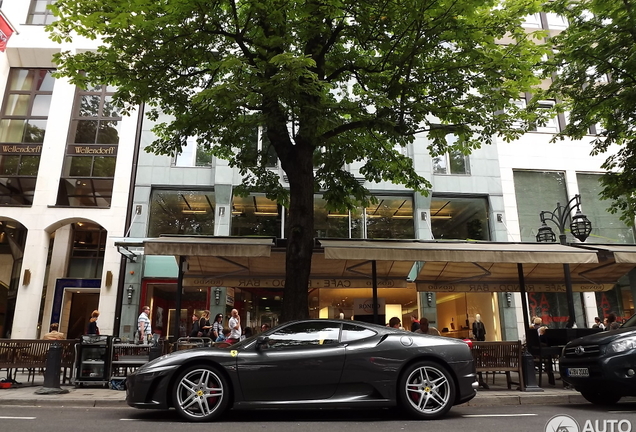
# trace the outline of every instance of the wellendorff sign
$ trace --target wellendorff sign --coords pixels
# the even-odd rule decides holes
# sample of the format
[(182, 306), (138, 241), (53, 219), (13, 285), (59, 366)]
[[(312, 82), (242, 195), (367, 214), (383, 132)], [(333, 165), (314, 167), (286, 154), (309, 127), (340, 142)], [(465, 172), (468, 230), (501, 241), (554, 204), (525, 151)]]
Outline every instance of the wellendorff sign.
[(38, 144), (39, 145), (16, 144), (14, 145), (4, 145), (0, 146), (2, 154), (40, 154), (42, 149), (42, 145)]
[(69, 145), (67, 150), (67, 154), (72, 155), (105, 155), (112, 156), (116, 155), (117, 150), (117, 146), (91, 146), (87, 145), (85, 146)]

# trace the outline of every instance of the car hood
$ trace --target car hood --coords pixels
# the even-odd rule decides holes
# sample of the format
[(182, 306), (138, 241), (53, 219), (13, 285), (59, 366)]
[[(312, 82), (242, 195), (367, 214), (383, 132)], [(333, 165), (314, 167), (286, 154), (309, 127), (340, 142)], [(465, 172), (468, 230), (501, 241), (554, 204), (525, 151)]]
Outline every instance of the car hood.
[(575, 339), (569, 342), (568, 345), (583, 345), (592, 344), (603, 345), (625, 336), (636, 335), (636, 328), (632, 327), (626, 328), (620, 328), (616, 330), (604, 331), (590, 335)]
[(179, 351), (164, 355), (143, 365), (138, 370), (138, 372), (148, 372), (153, 369), (166, 367), (172, 365), (179, 365), (184, 363), (184, 361), (199, 357), (213, 358), (219, 361), (226, 361), (232, 359), (232, 352), (230, 349), (222, 348), (204, 347), (206, 348), (197, 348)]

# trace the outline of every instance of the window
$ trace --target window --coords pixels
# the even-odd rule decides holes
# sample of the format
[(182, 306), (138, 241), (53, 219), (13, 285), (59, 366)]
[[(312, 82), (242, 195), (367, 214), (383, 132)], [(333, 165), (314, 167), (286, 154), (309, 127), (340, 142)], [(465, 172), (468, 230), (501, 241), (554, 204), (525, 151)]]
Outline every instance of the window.
[(413, 214), (413, 201), (411, 196), (376, 196), (377, 203), (371, 205), (365, 209), (366, 225), (366, 234), (365, 238), (374, 239), (410, 239), (415, 238)]
[(67, 144), (66, 157), (58, 191), (57, 206), (68, 206), (110, 207), (119, 139), (119, 132), (121, 121), (121, 115), (117, 107), (113, 103), (112, 96), (115, 90), (102, 85), (87, 90), (77, 89), (75, 103)]
[(27, 19), (27, 24), (34, 25), (45, 25), (50, 24), (56, 19), (52, 13), (47, 7), (48, 5), (53, 4), (56, 0), (31, 0), (31, 4), (29, 12)]
[(552, 12), (548, 12), (546, 15), (548, 25), (550, 29), (561, 30), (565, 29), (569, 26), (566, 18), (562, 16)]
[(214, 191), (172, 190), (156, 189), (151, 192), (148, 231), (148, 236), (155, 237), (165, 234), (206, 235), (214, 235), (215, 201)]
[(351, 342), (368, 338), (378, 334), (374, 331), (354, 324), (345, 323), (343, 326), (342, 337), (342, 342)]
[[(469, 157), (460, 151), (452, 148), (448, 153), (433, 158), (433, 174), (443, 174), (466, 175), (470, 173)], [(457, 142), (457, 136), (453, 135), (447, 135), (447, 143), (450, 148)]]
[(255, 130), (250, 140), (250, 146), (246, 149), (248, 160), (252, 161), (253, 165), (256, 165), (263, 162), (267, 168), (274, 168), (278, 166), (278, 161), (276, 153), (267, 136), (266, 129), (261, 127)]
[(44, 139), (54, 83), (51, 70), (39, 69), (10, 69), (9, 80), (0, 118), (0, 205), (32, 205), (36, 179), (38, 173), (42, 144)]
[(274, 201), (270, 200), (261, 194), (252, 194), (246, 197), (234, 196), (232, 200), (232, 213), (231, 236), (270, 236), (279, 237), (281, 233), (282, 221), (282, 210), (278, 204)]
[(101, 277), (107, 236), (107, 231), (98, 225), (84, 222), (73, 224), (73, 246), (67, 274), (67, 277), (78, 278), (96, 278)]
[(582, 211), (592, 223), (593, 230), (589, 240), (594, 243), (612, 243), (631, 244), (635, 243), (634, 233), (633, 229), (620, 220), (619, 214), (611, 214), (607, 209), (611, 203), (600, 199), (600, 194), (603, 188), (600, 182), (602, 174), (593, 174), (577, 173), (576, 177), (582, 201)]
[[(541, 224), (539, 214), (542, 210), (549, 211), (554, 211), (557, 202), (564, 204), (568, 202), (565, 177), (565, 173), (557, 171), (518, 171), (513, 171), (515, 195), (517, 203), (517, 209), (519, 220), (519, 226), (521, 233), (521, 238), (516, 240), (521, 241), (536, 242), (536, 233)], [(573, 241), (570, 235), (568, 241)]]
[(210, 151), (206, 151), (202, 146), (197, 143), (195, 137), (189, 137), (186, 142), (186, 146), (183, 147), (181, 152), (175, 158), (174, 166), (179, 167), (201, 167), (210, 166), (212, 162), (212, 155)]
[(317, 347), (323, 345), (337, 344), (339, 342), (340, 328), (340, 324), (327, 322), (303, 322), (284, 327), (269, 335), (269, 340), (268, 344), (269, 348), (281, 349), (282, 348)]
[(539, 12), (535, 14), (529, 15), (525, 17), (522, 26), (526, 28), (542, 28), (541, 20)]
[(434, 196), (431, 201), (430, 212), (430, 222), (432, 234), (435, 239), (490, 240), (490, 235), (488, 217), (488, 207), (487, 198), (483, 197), (452, 197)]
[[(541, 124), (535, 124), (531, 125), (530, 129), (531, 131), (551, 133), (555, 133), (559, 132), (559, 128), (558, 119), (556, 114), (552, 114), (553, 116), (545, 120), (545, 123)], [(546, 112), (554, 108), (555, 102), (553, 101), (539, 101), (538, 108), (539, 110), (543, 110)]]

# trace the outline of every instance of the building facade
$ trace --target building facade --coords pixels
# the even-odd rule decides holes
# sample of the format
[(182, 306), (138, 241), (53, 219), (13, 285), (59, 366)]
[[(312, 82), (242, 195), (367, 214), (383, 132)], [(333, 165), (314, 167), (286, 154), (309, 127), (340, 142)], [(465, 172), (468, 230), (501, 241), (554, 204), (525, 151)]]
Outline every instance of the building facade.
[[(53, 19), (45, 7), (51, 0), (4, 3), (1, 12), (16, 31), (7, 41), (5, 53), (0, 53), (0, 246), (0, 336), (36, 337), (55, 321), (70, 338), (82, 334), (91, 311), (99, 308), (101, 333), (133, 338), (141, 306), (150, 305), (153, 331), (172, 338), (188, 334), (192, 314), (206, 310), (227, 315), (230, 309), (239, 308), (245, 326), (275, 325), (279, 319), (284, 274), (278, 279), (226, 279), (223, 285), (209, 283), (209, 278), (187, 278), (182, 281), (179, 320), (175, 319), (180, 270), (174, 256), (144, 255), (143, 239), (167, 235), (233, 237), (260, 236), (285, 238), (285, 209), (260, 194), (239, 198), (233, 190), (242, 180), (237, 170), (197, 148), (193, 137), (181, 153), (172, 157), (148, 154), (141, 150), (153, 141), (152, 122), (145, 117), (142, 109), (122, 117), (110, 103), (111, 88), (78, 89), (66, 80), (53, 78), (51, 55), (61, 50), (95, 49), (94, 41), (77, 41), (70, 47), (50, 42), (42, 25)], [(434, 184), (428, 197), (391, 183), (365, 184), (379, 203), (343, 214), (327, 212), (321, 194), (315, 194), (316, 238), (372, 239), (477, 240), (496, 242), (532, 242), (540, 224), (539, 212), (568, 202), (576, 193), (582, 195), (582, 208), (594, 225), (591, 243), (634, 244), (633, 231), (607, 212), (598, 195), (603, 156), (589, 156), (589, 140), (550, 143), (567, 118), (559, 117), (512, 143), (496, 142), (465, 156), (457, 153), (431, 159), (423, 136), (403, 150), (413, 161), (418, 172)], [(409, 328), (412, 316), (425, 317), (446, 336), (468, 337), (476, 315), (480, 313), (488, 340), (516, 340), (523, 332), (523, 315), (519, 292), (453, 291), (418, 292), (415, 283), (406, 281), (401, 286), (379, 287), (380, 315), (386, 320), (395, 315)], [(308, 292), (311, 317), (369, 319), (371, 288), (357, 280), (338, 280), (331, 284), (313, 282)], [(575, 293), (578, 323), (592, 324), (594, 317), (612, 312), (623, 317), (633, 313), (634, 285), (627, 274), (610, 291)], [(561, 326), (567, 311), (563, 292), (529, 293), (531, 314), (542, 316), (549, 325)], [(526, 26), (560, 30), (565, 24), (556, 17), (544, 14), (528, 18)], [(269, 164), (286, 185), (286, 178), (274, 155)], [(359, 166), (352, 164), (348, 168), (357, 178)], [(263, 145), (257, 135), (253, 146)]]

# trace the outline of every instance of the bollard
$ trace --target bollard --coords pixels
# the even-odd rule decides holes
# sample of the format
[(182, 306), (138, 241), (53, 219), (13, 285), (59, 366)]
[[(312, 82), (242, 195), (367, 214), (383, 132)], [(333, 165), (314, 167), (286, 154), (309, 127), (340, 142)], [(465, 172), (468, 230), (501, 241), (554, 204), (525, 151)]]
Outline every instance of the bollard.
[(60, 375), (62, 356), (62, 345), (56, 342), (51, 344), (47, 353), (45, 374), (43, 387), (35, 391), (36, 394), (57, 394), (68, 393), (68, 390), (60, 388)]
[(150, 347), (149, 352), (149, 361), (151, 361), (161, 356), (162, 355), (162, 351), (161, 346), (158, 345), (154, 345)]
[(525, 392), (543, 392), (544, 390), (537, 385), (536, 377), (535, 372), (534, 359), (532, 355), (525, 349), (522, 354), (522, 368), (523, 376), (525, 387)]

